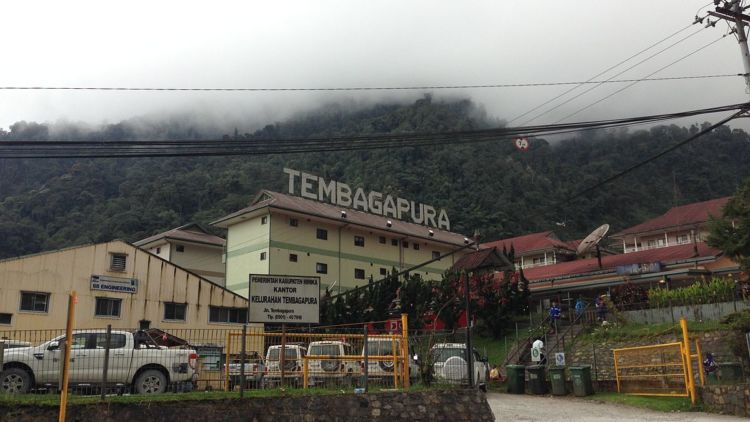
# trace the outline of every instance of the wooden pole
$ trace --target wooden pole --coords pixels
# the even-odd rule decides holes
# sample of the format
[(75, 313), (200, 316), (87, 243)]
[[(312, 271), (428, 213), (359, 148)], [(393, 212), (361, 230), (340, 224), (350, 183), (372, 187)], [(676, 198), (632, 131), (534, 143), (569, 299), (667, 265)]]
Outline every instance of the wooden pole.
[(63, 361), (62, 378), (61, 393), (59, 413), (59, 422), (65, 422), (68, 393), (69, 372), (70, 362), (69, 358), (70, 354), (75, 313), (75, 306), (77, 302), (77, 296), (75, 291), (72, 291), (69, 296), (65, 343), (64, 342)]

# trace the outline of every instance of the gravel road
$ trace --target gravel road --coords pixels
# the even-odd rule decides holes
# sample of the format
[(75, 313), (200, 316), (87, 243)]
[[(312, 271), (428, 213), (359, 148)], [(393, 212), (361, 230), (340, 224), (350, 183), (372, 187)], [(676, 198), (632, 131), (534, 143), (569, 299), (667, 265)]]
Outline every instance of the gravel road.
[(696, 412), (666, 413), (654, 411), (616, 404), (602, 403), (589, 400), (569, 397), (539, 397), (524, 395), (517, 395), (494, 393), (490, 393), (486, 396), (497, 421), (539, 421), (543, 422), (564, 421), (586, 422), (591, 421), (631, 421), (635, 422), (654, 421), (709, 422), (748, 421), (744, 418)]

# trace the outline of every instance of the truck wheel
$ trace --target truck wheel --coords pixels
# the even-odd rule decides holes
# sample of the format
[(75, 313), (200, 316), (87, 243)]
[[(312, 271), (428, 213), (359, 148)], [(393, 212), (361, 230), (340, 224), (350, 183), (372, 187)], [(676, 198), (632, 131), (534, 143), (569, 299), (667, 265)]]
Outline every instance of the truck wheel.
[(0, 391), (5, 394), (23, 394), (28, 392), (31, 388), (31, 376), (26, 370), (19, 368), (10, 368), (0, 373)]
[(140, 373), (137, 378), (135, 384), (135, 389), (138, 394), (156, 394), (166, 392), (167, 382), (166, 376), (161, 371), (150, 369), (151, 370), (146, 370)]

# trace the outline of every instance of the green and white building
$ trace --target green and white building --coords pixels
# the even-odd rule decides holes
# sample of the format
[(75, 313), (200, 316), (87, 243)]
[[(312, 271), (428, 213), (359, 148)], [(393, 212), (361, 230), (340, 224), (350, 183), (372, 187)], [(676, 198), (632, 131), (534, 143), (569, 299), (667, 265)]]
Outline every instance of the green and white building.
[(461, 250), (415, 270), (425, 277), (437, 279), (466, 252), (462, 249), (469, 241), (465, 236), (436, 228), (352, 209), (335, 204), (264, 190), (255, 197), (250, 206), (215, 221), (213, 225), (227, 229), (226, 250), (226, 288), (246, 297), (248, 293), (248, 274), (273, 274), (317, 276), (321, 277), (321, 287), (341, 291), (365, 284), (370, 277), (377, 281), (393, 269), (404, 270), (454, 251)]

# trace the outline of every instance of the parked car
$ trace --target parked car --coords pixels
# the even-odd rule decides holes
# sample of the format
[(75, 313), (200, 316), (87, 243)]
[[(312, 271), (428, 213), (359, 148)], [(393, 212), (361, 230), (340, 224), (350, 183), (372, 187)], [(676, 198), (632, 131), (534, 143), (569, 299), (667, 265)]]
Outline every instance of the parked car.
[[(370, 337), (367, 341), (367, 350), (368, 356), (391, 356), (395, 353), (398, 358), (401, 358), (402, 354), (401, 344), (400, 340), (394, 340), (390, 338), (382, 337)], [(394, 363), (392, 360), (382, 360), (378, 361), (372, 360), (368, 360), (368, 364), (367, 373), (368, 377), (376, 381), (386, 382), (393, 377)], [(419, 367), (410, 354), (409, 359), (409, 374), (410, 378), (417, 378), (419, 375)], [(364, 359), (361, 363), (361, 370), (364, 374)], [(364, 346), (361, 354), (364, 358)]]
[[(304, 365), (304, 357), (308, 350), (301, 344), (292, 343), (294, 344), (285, 344), (284, 351), (284, 375), (285, 383), (288, 379), (292, 383), (298, 385), (302, 385), (302, 372)], [(281, 382), (281, 345), (273, 345), (268, 348), (266, 354), (265, 381), (265, 386), (272, 386)]]
[[(468, 384), (468, 375), (466, 357), (466, 344), (462, 343), (437, 343), (431, 349), (435, 378), (439, 381), (455, 384)], [(490, 369), (487, 359), (481, 356), (476, 350), (472, 350), (474, 385), (482, 385), (486, 383)]]
[[(248, 353), (246, 359), (244, 367), (245, 384), (245, 388), (260, 388), (263, 386), (265, 371), (265, 367), (262, 356), (257, 352), (253, 351)], [(242, 364), (240, 360), (236, 359), (235, 361), (229, 364), (229, 389), (234, 391), (234, 387), (240, 385), (242, 374), (241, 375)]]
[(347, 385), (351, 385), (353, 380), (352, 378), (360, 373), (359, 362), (352, 360), (335, 359), (339, 356), (359, 356), (354, 353), (352, 346), (348, 343), (341, 341), (316, 341), (309, 344), (308, 351), (308, 356), (326, 356), (326, 359), (315, 360), (311, 359), (308, 361), (309, 381), (309, 385), (314, 385), (328, 382), (343, 383)]
[(20, 348), (31, 347), (31, 343), (26, 341), (15, 340), (9, 339), (0, 339), (0, 343), (2, 343), (4, 347), (5, 350), (9, 349)]
[[(119, 331), (111, 331), (107, 381), (111, 383), (129, 386), (135, 393), (150, 394), (165, 392), (169, 384), (184, 384), (191, 387), (197, 378), (196, 368), (198, 356), (194, 350), (182, 348), (177, 349), (160, 346), (148, 342), (148, 337), (142, 332)], [(3, 367), (0, 373), (0, 392), (5, 393), (26, 393), (35, 388), (59, 387), (62, 359), (65, 347), (66, 336), (59, 336), (36, 347), (6, 349), (4, 353)], [(103, 381), (103, 372), (106, 338), (106, 330), (90, 330), (73, 333), (70, 350), (69, 383), (70, 387), (83, 386), (95, 386)]]

